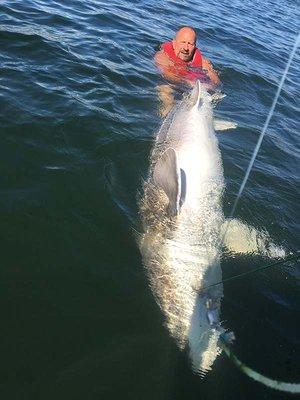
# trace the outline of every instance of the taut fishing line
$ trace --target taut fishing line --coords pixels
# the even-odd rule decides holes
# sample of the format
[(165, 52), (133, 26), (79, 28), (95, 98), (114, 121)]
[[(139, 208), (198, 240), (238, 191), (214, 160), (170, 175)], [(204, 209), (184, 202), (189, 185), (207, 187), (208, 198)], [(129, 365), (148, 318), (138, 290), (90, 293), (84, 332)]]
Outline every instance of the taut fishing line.
[(205, 291), (209, 288), (222, 284), (226, 283), (233, 280), (245, 277), (254, 273), (262, 271), (273, 267), (278, 266), (290, 261), (295, 261), (299, 259), (300, 257), (300, 251), (297, 251), (297, 253), (293, 255), (287, 257), (283, 260), (276, 261), (260, 267), (258, 267), (249, 271), (244, 272), (224, 279), (223, 280), (213, 284), (207, 286), (203, 288), (201, 288), (201, 291)]
[(255, 148), (252, 155), (249, 165), (247, 169), (239, 190), (228, 218), (226, 223), (226, 227), (222, 236), (221, 240), (221, 244), (222, 244), (227, 233), (229, 224), (233, 217), (238, 203), (241, 197), (247, 182), (252, 169), (253, 165), (258, 153), (261, 146), (262, 141), (264, 137), (270, 121), (271, 119), (281, 91), (287, 75), (292, 62), (300, 42), (300, 33), (296, 36), (295, 42), (284, 71), (276, 92), (273, 102), (260, 135)]
[[(264, 137), (270, 121), (272, 117), (281, 91), (287, 75), (292, 62), (300, 42), (300, 33), (296, 36), (295, 42), (284, 71), (276, 92), (273, 102), (260, 135), (253, 153), (248, 167), (241, 185), (228, 218), (227, 225), (222, 238), (221, 243), (223, 242), (228, 229), (228, 225), (233, 217), (238, 203), (240, 199), (245, 187), (252, 169), (253, 165), (258, 153), (261, 146), (262, 141)], [(296, 258), (300, 258), (298, 254)], [(288, 261), (287, 259), (283, 262)], [(270, 265), (269, 267), (274, 266)]]
[(294, 56), (299, 45), (300, 39), (300, 34), (299, 32), (296, 39), (292, 50), (280, 82), (270, 110), (262, 130), (255, 148), (247, 170), (244, 178), (237, 195), (230, 214), (229, 217), (230, 219), (233, 218), (238, 202), (241, 196), (246, 184), (253, 166), (255, 160), (260, 148), (263, 139), (274, 111), (276, 105), (281, 91)]

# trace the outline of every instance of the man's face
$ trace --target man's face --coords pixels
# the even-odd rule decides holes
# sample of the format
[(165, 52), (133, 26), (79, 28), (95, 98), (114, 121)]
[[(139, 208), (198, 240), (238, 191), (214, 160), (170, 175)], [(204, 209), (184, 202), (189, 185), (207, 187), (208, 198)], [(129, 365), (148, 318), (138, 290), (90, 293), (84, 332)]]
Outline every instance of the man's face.
[(181, 29), (177, 34), (173, 40), (173, 46), (175, 54), (177, 57), (186, 62), (188, 62), (192, 60), (196, 46), (196, 38), (195, 34), (192, 30), (188, 29)]

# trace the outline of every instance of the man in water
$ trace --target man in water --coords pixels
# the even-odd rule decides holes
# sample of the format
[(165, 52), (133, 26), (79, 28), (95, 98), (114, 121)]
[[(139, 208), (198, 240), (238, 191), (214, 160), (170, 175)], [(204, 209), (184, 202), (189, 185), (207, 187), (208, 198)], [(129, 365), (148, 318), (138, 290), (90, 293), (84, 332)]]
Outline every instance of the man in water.
[[(162, 44), (160, 50), (156, 53), (154, 58), (157, 66), (166, 79), (174, 83), (181, 83), (193, 86), (197, 79), (203, 82), (216, 86), (221, 83), (219, 78), (210, 61), (204, 57), (201, 52), (196, 46), (197, 36), (195, 30), (190, 27), (182, 27), (177, 32), (174, 38), (171, 42), (166, 42)], [(167, 85), (162, 85), (158, 87), (159, 97), (163, 104), (160, 115), (164, 116), (168, 113), (172, 106), (174, 101), (173, 90), (171, 86)]]

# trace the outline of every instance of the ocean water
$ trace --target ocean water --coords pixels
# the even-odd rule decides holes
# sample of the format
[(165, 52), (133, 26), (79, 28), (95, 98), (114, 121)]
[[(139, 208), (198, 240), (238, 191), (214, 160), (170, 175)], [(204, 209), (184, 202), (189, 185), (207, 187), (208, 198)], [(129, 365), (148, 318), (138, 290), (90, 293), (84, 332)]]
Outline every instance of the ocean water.
[[(6, 0), (0, 2), (0, 211), (1, 233), (0, 294), (1, 319), (0, 342), (0, 399), (140, 399), (287, 399), (288, 395), (268, 389), (244, 376), (223, 353), (216, 361), (212, 370), (202, 379), (191, 370), (186, 354), (179, 351), (164, 326), (164, 318), (152, 295), (135, 238), (135, 230), (140, 229), (136, 197), (147, 172), (151, 147), (161, 122), (158, 112), (157, 85), (163, 82), (152, 60), (159, 43), (172, 38), (178, 26), (191, 25), (198, 30), (198, 45), (219, 72), (226, 96), (215, 110), (216, 117), (238, 122), (237, 129), (218, 134), (226, 180), (224, 211), (228, 215), (268, 112), (299, 29), (300, 5), (298, 0), (270, 0), (246, 2), (239, 0), (211, 2), (167, 1), (109, 1), (88, 0), (84, 1)], [(291, 262), (225, 284), (222, 317), (225, 325), (235, 332), (234, 353), (254, 369), (275, 379), (294, 382), (300, 381), (299, 296), (299, 264)], [(299, 250), (299, 171), (300, 85), (298, 48), (266, 135), (235, 216), (255, 228), (268, 233), (274, 242), (289, 254)], [(223, 257), (222, 270), (225, 278), (268, 263), (268, 258), (261, 255), (232, 256)]]

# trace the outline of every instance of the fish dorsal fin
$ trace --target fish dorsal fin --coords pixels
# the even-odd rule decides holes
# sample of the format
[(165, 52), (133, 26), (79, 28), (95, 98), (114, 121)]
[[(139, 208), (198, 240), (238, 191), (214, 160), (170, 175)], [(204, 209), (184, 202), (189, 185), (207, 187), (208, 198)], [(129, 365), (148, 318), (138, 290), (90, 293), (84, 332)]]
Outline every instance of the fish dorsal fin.
[(190, 97), (191, 103), (191, 107), (197, 107), (198, 109), (200, 101), (201, 97), (201, 84), (199, 80), (197, 80), (194, 87)]
[(163, 189), (169, 200), (169, 205), (168, 209), (170, 216), (174, 216), (178, 215), (180, 206), (181, 186), (181, 174), (178, 165), (176, 152), (173, 148), (169, 148), (163, 153), (157, 162), (154, 169), (153, 175), (154, 183), (162, 189)]

